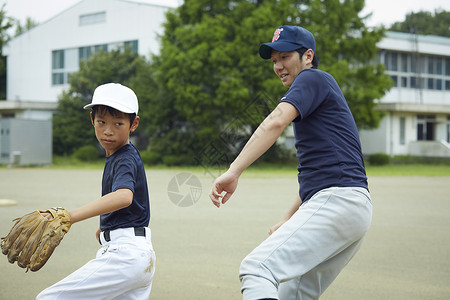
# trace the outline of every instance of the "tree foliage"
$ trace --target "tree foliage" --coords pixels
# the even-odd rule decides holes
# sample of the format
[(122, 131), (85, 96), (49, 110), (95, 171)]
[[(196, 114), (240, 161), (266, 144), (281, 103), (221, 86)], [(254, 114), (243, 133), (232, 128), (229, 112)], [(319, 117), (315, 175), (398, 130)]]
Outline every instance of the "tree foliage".
[(6, 99), (6, 58), (3, 54), (3, 47), (8, 43), (11, 38), (8, 32), (10, 28), (14, 25), (14, 18), (8, 17), (5, 8), (5, 4), (3, 4), (0, 10), (0, 99)]
[(16, 32), (14, 37), (28, 30), (37, 25), (37, 22), (34, 22), (31, 18), (27, 18), (26, 23), (23, 27), (19, 21), (14, 18), (7, 15), (6, 7), (6, 3), (1, 6), (0, 13), (0, 100), (6, 100), (6, 77), (7, 73), (6, 66), (6, 58), (3, 54), (3, 47), (11, 40), (10, 29), (11, 31), (15, 25), (16, 27)]
[(450, 37), (450, 12), (443, 10), (435, 10), (434, 13), (426, 11), (420, 11), (416, 13), (412, 12), (406, 15), (405, 20), (401, 22), (397, 22), (392, 25), (388, 30), (403, 32), (420, 34), (427, 35), (433, 35)]
[(18, 20), (15, 21), (15, 32), (14, 36), (16, 37), (22, 34), (39, 25), (39, 23), (31, 18), (29, 17), (27, 17), (24, 24), (20, 24), (22, 23)]
[(54, 153), (60, 155), (69, 155), (83, 146), (90, 145), (97, 145), (89, 114), (87, 111), (83, 110), (83, 106), (91, 102), (92, 96), (95, 89), (98, 85), (110, 82), (117, 82), (128, 86), (135, 91), (140, 103), (145, 103), (147, 98), (150, 94), (147, 93), (152, 82), (147, 80), (146, 84), (139, 83), (139, 77), (143, 80), (148, 79), (149, 65), (145, 58), (127, 48), (125, 49), (119, 49), (108, 52), (100, 51), (86, 60), (81, 62), (79, 71), (70, 75), (69, 79), (70, 87), (60, 95), (56, 114), (53, 118), (53, 145)]
[[(285, 0), (273, 1), (186, 0), (180, 7), (168, 13), (161, 42), (161, 53), (153, 59), (153, 67), (158, 91), (152, 99), (153, 114), (150, 122), (151, 148), (153, 152), (184, 157), (195, 157), (209, 146), (222, 147), (222, 152), (233, 152), (225, 144), (241, 144), (262, 120), (264, 115), (257, 116), (248, 113), (255, 107), (259, 108), (258, 112), (267, 112), (275, 106), (280, 98), (286, 91), (273, 72), (271, 62), (262, 60), (258, 54), (258, 48), (261, 43), (270, 41), (276, 27), (283, 25), (300, 25), (310, 30), (316, 37), (316, 54), (320, 59), (320, 68), (331, 73), (341, 86), (359, 127), (364, 128), (376, 127), (381, 119), (381, 113), (374, 110), (375, 100), (381, 98), (392, 84), (381, 65), (376, 64), (376, 44), (383, 36), (384, 28), (367, 28), (359, 14), (364, 5), (364, 0), (307, 0), (301, 1)], [(224, 143), (218, 143), (224, 137), (229, 139)], [(273, 154), (279, 153), (276, 148)]]

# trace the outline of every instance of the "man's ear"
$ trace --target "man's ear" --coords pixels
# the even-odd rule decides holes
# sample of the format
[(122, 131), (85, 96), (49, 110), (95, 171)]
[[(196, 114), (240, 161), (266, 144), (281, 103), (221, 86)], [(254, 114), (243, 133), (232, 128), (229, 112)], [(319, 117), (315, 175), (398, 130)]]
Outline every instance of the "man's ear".
[(94, 121), (92, 112), (90, 112), (90, 116), (92, 125), (94, 126)]
[(308, 49), (303, 55), (303, 57), (305, 57), (307, 61), (307, 63), (312, 63), (313, 59), (314, 59), (314, 55), (315, 55), (313, 50), (312, 49)]
[(134, 132), (137, 128), (139, 124), (140, 117), (138, 116), (136, 116), (130, 128), (130, 133)]

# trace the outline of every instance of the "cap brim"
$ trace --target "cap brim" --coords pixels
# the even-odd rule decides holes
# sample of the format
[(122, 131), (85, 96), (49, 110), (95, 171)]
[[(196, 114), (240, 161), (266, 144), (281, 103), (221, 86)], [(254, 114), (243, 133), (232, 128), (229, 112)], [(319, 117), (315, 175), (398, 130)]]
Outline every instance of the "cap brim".
[(288, 52), (296, 50), (302, 47), (300, 45), (289, 42), (277, 41), (275, 42), (265, 43), (260, 45), (259, 49), (259, 53), (262, 58), (264, 59), (268, 59), (271, 57), (272, 51), (273, 50), (275, 50), (281, 52)]
[(92, 107), (96, 105), (97, 104), (87, 104), (89, 105), (85, 105), (83, 108), (83, 109), (88, 110), (92, 108)]
[(137, 112), (132, 109), (129, 108), (124, 106), (120, 103), (114, 102), (116, 101), (109, 99), (111, 100), (99, 101), (97, 99), (96, 103), (91, 103), (82, 107), (86, 110), (88, 110), (97, 105), (103, 105), (111, 107), (121, 112), (126, 113), (136, 113), (137, 115)]

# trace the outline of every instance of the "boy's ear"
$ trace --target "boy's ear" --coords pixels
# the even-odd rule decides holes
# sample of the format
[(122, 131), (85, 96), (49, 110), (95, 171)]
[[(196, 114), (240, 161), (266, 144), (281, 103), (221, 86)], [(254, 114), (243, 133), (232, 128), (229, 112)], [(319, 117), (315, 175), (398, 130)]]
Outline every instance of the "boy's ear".
[(136, 116), (133, 122), (133, 123), (130, 128), (130, 133), (134, 132), (137, 128), (139, 124), (140, 117), (138, 116)]
[(94, 126), (94, 121), (93, 117), (92, 112), (90, 112), (90, 116), (92, 125)]

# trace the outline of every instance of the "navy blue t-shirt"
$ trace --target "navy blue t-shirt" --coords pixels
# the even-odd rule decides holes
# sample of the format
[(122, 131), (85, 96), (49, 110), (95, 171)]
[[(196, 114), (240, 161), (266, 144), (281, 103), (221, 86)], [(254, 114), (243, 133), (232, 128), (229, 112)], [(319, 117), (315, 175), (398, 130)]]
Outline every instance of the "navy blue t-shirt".
[(297, 156), (299, 160), (298, 171), (298, 178), (300, 186), (300, 196), (302, 200), (306, 201), (319, 191), (329, 187), (345, 187), (356, 186), (368, 189), (367, 179), (365, 169), (357, 127), (347, 103), (336, 81), (330, 74), (317, 69), (309, 68), (299, 73), (288, 91), (280, 101), (292, 104), (298, 111), (300, 115), (293, 121), (293, 125), (296, 142)]
[(148, 226), (150, 218), (150, 207), (147, 181), (143, 163), (138, 150), (131, 143), (124, 146), (110, 156), (106, 158), (102, 181), (102, 196), (120, 189), (126, 188), (133, 192), (133, 200), (130, 206), (121, 209), (110, 213), (104, 214), (100, 216), (100, 227), (102, 231), (107, 230), (111, 230), (119, 228), (136, 227), (143, 227)]

